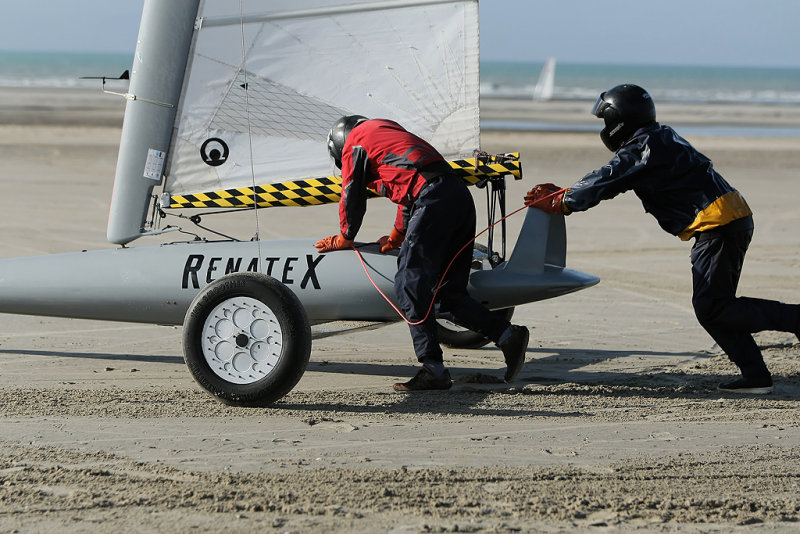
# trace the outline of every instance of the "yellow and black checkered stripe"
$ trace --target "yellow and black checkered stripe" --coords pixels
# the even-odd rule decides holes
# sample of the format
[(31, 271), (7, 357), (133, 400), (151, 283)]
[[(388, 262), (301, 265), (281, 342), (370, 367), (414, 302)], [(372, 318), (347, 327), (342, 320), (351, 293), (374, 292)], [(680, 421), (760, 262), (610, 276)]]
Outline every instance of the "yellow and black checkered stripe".
[[(341, 194), (341, 176), (330, 176), (329, 177), (299, 180), (252, 187), (243, 187), (211, 192), (171, 196), (169, 206), (161, 205), (165, 208), (233, 208), (263, 207), (290, 206), (309, 206), (338, 202)], [(513, 175), (517, 179), (521, 179), (521, 166), (518, 153), (504, 155), (489, 155), (448, 162), (456, 173), (472, 185), (486, 178), (494, 176)], [(378, 196), (376, 192), (371, 191), (371, 196)]]
[(521, 163), (519, 160), (519, 153), (511, 153), (503, 155), (481, 155), (476, 158), (472, 158), (460, 160), (449, 161), (450, 166), (454, 169), (455, 173), (463, 178), (471, 185), (475, 184), (484, 179), (489, 177), (507, 175), (512, 175), (517, 179), (521, 179)]

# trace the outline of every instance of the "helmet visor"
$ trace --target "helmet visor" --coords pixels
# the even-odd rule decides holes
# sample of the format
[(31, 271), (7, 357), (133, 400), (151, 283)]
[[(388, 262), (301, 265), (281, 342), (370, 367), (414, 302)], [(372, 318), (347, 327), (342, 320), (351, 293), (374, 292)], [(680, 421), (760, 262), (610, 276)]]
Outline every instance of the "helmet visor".
[(592, 109), (591, 113), (595, 116), (599, 118), (604, 118), (604, 111), (612, 105), (604, 100), (605, 92), (603, 92), (598, 98)]

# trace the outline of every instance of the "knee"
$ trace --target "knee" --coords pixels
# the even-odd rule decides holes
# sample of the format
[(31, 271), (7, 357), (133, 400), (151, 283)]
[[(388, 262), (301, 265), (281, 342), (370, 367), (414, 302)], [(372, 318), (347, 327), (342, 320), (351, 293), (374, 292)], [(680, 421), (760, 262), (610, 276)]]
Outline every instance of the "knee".
[(437, 308), (440, 313), (453, 313), (459, 309), (459, 304), (457, 300), (453, 298), (453, 295), (448, 292), (444, 292), (442, 295), (441, 291), (437, 298)]
[(730, 300), (698, 299), (693, 299), (693, 306), (696, 318), (701, 325), (708, 330), (710, 328), (719, 325), (724, 314), (725, 309), (731, 301)]
[(713, 318), (711, 302), (709, 301), (703, 301), (693, 300), (692, 304), (694, 309), (695, 315), (699, 323), (704, 326), (712, 322), (712, 316)]

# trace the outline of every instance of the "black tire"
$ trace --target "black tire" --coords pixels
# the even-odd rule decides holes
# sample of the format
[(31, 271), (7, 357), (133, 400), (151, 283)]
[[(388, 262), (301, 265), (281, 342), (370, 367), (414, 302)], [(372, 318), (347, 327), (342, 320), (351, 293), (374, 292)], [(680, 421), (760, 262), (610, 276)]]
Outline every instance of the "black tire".
[[(487, 344), (491, 341), (481, 334), (461, 327), (451, 322), (437, 318), (437, 335), (440, 343), (452, 348), (479, 348)], [(509, 321), (513, 315), (515, 307), (504, 308), (491, 312)]]
[(303, 307), (296, 295), (283, 284), (265, 274), (247, 272), (227, 275), (206, 286), (191, 303), (184, 319), (183, 341), (184, 357), (190, 372), (201, 387), (225, 404), (240, 406), (263, 406), (274, 402), (286, 395), (299, 381), (307, 367), (311, 350), (311, 333), (309, 323)]

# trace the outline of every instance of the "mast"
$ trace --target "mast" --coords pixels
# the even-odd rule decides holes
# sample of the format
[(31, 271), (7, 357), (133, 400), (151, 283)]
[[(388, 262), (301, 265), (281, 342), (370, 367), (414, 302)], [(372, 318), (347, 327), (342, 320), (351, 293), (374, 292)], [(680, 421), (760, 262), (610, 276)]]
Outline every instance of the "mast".
[(193, 36), (199, 0), (145, 0), (128, 94), (115, 179), (107, 230), (107, 238), (111, 243), (125, 244), (142, 235), (153, 187), (160, 184), (171, 138)]

